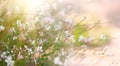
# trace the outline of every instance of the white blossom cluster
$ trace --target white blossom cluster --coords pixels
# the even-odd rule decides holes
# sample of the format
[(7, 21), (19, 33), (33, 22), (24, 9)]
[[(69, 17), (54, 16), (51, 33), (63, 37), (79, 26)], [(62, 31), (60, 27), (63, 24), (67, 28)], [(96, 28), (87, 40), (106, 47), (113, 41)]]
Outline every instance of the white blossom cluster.
[(11, 56), (8, 56), (5, 61), (7, 64), (7, 66), (14, 66), (14, 61), (13, 61)]
[[(5, 60), (5, 61), (7, 64), (7, 66), (14, 66), (14, 59), (13, 61), (12, 56), (8, 55), (10, 56), (7, 56), (7, 52), (2, 52), (1, 57), (0, 55), (1, 59), (6, 59)], [(1, 61), (2, 61), (3, 60), (1, 60)]]
[[(20, 61), (26, 60), (23, 62), (28, 63), (26, 66), (30, 66), (29, 64), (31, 64), (31, 66), (41, 66), (36, 64), (43, 64), (42, 62), (45, 62), (44, 64), (48, 64), (45, 61), (51, 61), (55, 64), (63, 66), (66, 64), (70, 57), (74, 55), (74, 47), (78, 45), (80, 46), (81, 44), (84, 49), (94, 41), (94, 37), (90, 36), (87, 37), (82, 34), (83, 33), (75, 34), (76, 29), (78, 29), (78, 27), (75, 27), (77, 23), (75, 23), (75, 20), (71, 18), (67, 15), (67, 11), (68, 12), (66, 7), (61, 7), (65, 4), (61, 4), (62, 2), (62, 0), (58, 0), (60, 1), (53, 2), (55, 1), (45, 2), (45, 6), (40, 6), (40, 10), (39, 8), (36, 10), (32, 10), (35, 12), (34, 16), (32, 12), (32, 15), (31, 13), (24, 18), (23, 14), (21, 17), (21, 15), (17, 17), (13, 17), (13, 20), (11, 20), (11, 24), (8, 20), (9, 25), (8, 26), (0, 25), (0, 45), (1, 43), (0, 50), (0, 61), (5, 61), (3, 62), (7, 63), (7, 66), (14, 66), (16, 63), (16, 61)], [(98, 38), (104, 40), (106, 39), (106, 35), (103, 34)], [(82, 31), (80, 27), (78, 31)], [(1, 33), (1, 32), (5, 30), (6, 30), (5, 32)], [(82, 26), (80, 25), (78, 24), (78, 26)], [(63, 56), (64, 60), (62, 58)], [(43, 1), (45, 0), (41, 0)], [(85, 25), (84, 27), (86, 27)], [(5, 35), (2, 35), (3, 34)], [(4, 48), (1, 48), (2, 47)]]

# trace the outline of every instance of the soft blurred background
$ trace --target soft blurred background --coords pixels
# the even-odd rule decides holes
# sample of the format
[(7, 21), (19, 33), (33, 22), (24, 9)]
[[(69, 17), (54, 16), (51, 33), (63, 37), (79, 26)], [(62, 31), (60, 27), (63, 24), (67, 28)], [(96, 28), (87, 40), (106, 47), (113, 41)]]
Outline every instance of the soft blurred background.
[[(78, 63), (79, 63), (83, 64), (82, 63), (84, 64), (79, 66), (118, 66), (120, 65), (119, 63), (120, 59), (119, 57), (120, 55), (119, 50), (120, 52), (119, 46), (120, 48), (120, 38), (119, 40), (120, 32), (120, 13), (119, 15), (120, 11), (120, 1), (118, 0), (75, 0), (73, 1), (67, 0), (67, 3), (71, 5), (72, 5), (73, 9), (74, 12), (81, 15), (93, 16), (100, 19), (102, 23), (101, 25), (103, 25), (107, 26), (108, 30), (110, 31), (109, 33), (111, 37), (111, 39), (110, 43), (108, 43), (107, 47), (108, 49), (105, 56), (103, 56), (101, 60), (94, 65), (88, 65), (93, 63), (96, 62), (99, 57), (95, 57), (93, 54), (92, 56), (88, 54), (88, 58), (85, 58), (87, 59), (82, 61), (84, 62), (78, 61)], [(101, 29), (104, 30), (104, 28)], [(80, 65), (75, 65), (78, 66)]]

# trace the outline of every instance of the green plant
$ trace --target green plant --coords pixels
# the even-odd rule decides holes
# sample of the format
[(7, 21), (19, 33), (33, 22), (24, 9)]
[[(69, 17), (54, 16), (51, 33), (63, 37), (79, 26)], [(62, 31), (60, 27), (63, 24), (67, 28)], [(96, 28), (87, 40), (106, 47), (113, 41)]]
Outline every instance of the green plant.
[[(20, 66), (56, 66), (60, 64), (61, 65), (63, 64), (67, 55), (71, 55), (68, 53), (71, 52), (74, 46), (88, 45), (89, 44), (94, 40), (89, 37), (89, 32), (85, 32), (90, 28), (85, 25), (81, 25), (81, 21), (80, 23), (75, 23), (73, 19), (68, 16), (68, 14), (66, 14), (69, 10), (68, 8), (61, 6), (63, 5), (61, 2), (57, 1), (49, 1), (44, 3), (47, 3), (51, 7), (47, 9), (46, 7), (43, 12), (40, 8), (38, 11), (37, 9), (35, 14), (31, 16), (26, 15), (26, 14), (22, 8), (20, 8), (21, 12), (15, 12), (15, 6), (7, 5), (6, 5), (8, 2), (8, 0), (2, 2), (3, 6), (1, 6), (2, 8), (0, 12), (0, 20), (1, 18), (0, 25), (0, 66), (13, 66), (11, 65)], [(56, 56), (60, 56), (62, 58), (61, 61), (63, 62), (55, 62), (60, 60), (61, 59)], [(9, 9), (13, 8), (12, 9), (12, 11), (8, 15)], [(9, 7), (9, 8), (6, 7), (10, 6)], [(16, 3), (11, 3), (14, 4)], [(103, 37), (104, 39), (104, 36)], [(68, 51), (70, 52), (67, 52)]]

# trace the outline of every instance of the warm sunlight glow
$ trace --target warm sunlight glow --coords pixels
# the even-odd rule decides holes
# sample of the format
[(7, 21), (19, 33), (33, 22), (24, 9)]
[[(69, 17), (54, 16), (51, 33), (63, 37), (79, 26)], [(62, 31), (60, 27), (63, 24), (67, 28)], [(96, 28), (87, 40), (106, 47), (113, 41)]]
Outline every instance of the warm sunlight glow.
[(43, 5), (44, 0), (25, 0), (25, 4), (26, 8), (31, 9), (29, 10), (37, 9), (41, 8)]
[(30, 12), (35, 10), (44, 8), (45, 4), (45, 0), (16, 0), (16, 4), (20, 6), (22, 6), (23, 9), (27, 10), (28, 13), (30, 10)]
[(49, 5), (45, 3), (47, 3), (47, 0), (16, 0), (15, 2), (17, 3), (15, 3), (18, 7), (18, 8), (22, 9), (23, 12), (24, 10), (24, 14), (25, 12), (27, 16), (31, 16), (30, 15), (34, 16), (37, 12), (36, 11), (42, 10), (46, 9), (46, 5)]

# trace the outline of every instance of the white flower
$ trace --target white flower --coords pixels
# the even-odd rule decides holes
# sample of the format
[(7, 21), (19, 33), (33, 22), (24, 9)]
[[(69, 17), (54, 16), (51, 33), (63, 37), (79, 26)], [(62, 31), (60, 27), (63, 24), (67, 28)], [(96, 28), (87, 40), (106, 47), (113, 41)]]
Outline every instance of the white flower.
[(103, 33), (100, 37), (101, 40), (105, 40), (106, 39), (106, 35), (104, 34)]
[(16, 40), (17, 38), (17, 36), (15, 36), (14, 35), (13, 40)]
[(34, 45), (35, 44), (35, 40), (33, 40), (31, 44)]
[(39, 17), (36, 17), (35, 20), (35, 22), (38, 22), (39, 21)]
[(23, 46), (25, 47), (23, 48), (28, 49), (28, 46), (26, 45)]
[(5, 61), (7, 64), (7, 66), (14, 66), (14, 61), (13, 61), (11, 56), (8, 56), (5, 60)]
[(58, 42), (59, 38), (57, 37), (56, 37), (54, 42), (56, 42), (54, 43)]
[(24, 58), (20, 52), (19, 53), (17, 57), (18, 60), (20, 60)]
[(42, 46), (38, 46), (36, 49), (37, 52), (40, 52), (38, 51), (43, 52), (42, 48), (44, 48)]
[(55, 27), (55, 31), (59, 30), (61, 27), (61, 25), (55, 25), (54, 29)]
[(43, 32), (39, 32), (40, 36), (44, 36), (44, 33)]
[(2, 58), (6, 58), (6, 56), (7, 52), (2, 52), (1, 57)]
[(62, 0), (59, 0), (59, 2), (62, 2)]
[(66, 36), (69, 36), (69, 31), (65, 31)]
[(26, 49), (28, 50), (28, 53), (29, 55), (33, 53), (33, 50), (30, 48)]
[(74, 38), (74, 35), (72, 35), (67, 38), (73, 43), (77, 42), (76, 41)]
[(5, 27), (1, 25), (0, 27), (0, 31), (4, 30), (5, 28)]
[(85, 38), (81, 35), (80, 35), (78, 40), (79, 42), (85, 40)]
[(44, 51), (42, 50), (43, 48), (41, 45), (39, 48), (42, 53)]
[(56, 57), (54, 60), (54, 64), (58, 64), (61, 65), (64, 64), (60, 61), (60, 57)]
[(46, 25), (45, 30), (50, 30), (51, 28), (51, 26), (47, 26)]
[(22, 24), (20, 20), (17, 20), (16, 23), (19, 27), (22, 27)]

